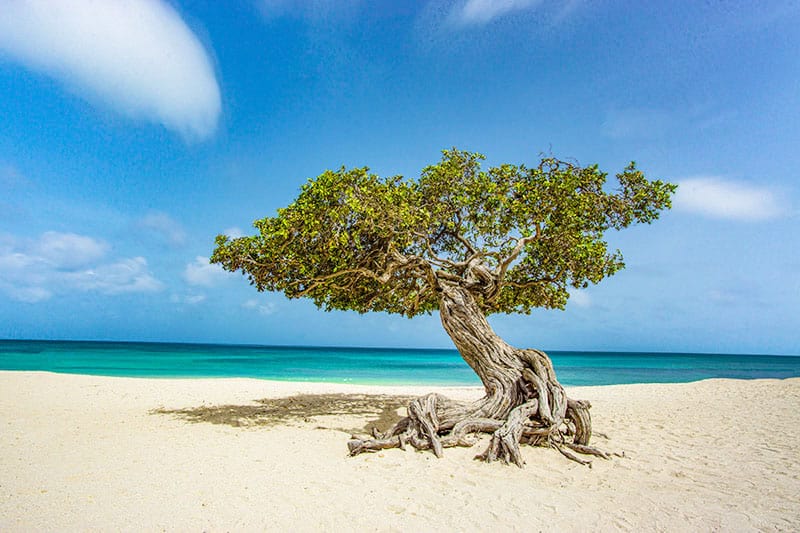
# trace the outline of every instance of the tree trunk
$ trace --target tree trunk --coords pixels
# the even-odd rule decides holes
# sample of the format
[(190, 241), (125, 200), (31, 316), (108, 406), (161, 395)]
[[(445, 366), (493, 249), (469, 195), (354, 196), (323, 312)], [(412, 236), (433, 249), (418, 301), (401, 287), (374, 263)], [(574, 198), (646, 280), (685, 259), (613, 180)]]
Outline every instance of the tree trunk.
[(463, 358), (479, 377), (486, 391), (485, 406), (487, 411), (486, 415), (491, 418), (505, 418), (512, 408), (523, 402), (526, 395), (523, 388), (522, 375), (523, 363), (518, 355), (518, 351), (496, 335), (470, 292), (460, 287), (450, 287), (446, 286), (441, 289), (440, 316), (443, 326)]
[(563, 448), (568, 448), (583, 453), (607, 457), (604, 453), (588, 446), (591, 430), (588, 402), (570, 400), (557, 380), (550, 359), (543, 351), (516, 349), (501, 339), (492, 329), (471, 293), (463, 287), (445, 284), (441, 288), (440, 315), (443, 326), (463, 358), (480, 378), (487, 394), (481, 399), (471, 403), (455, 402), (437, 394), (430, 394), (413, 401), (408, 407), (408, 416), (384, 434), (375, 434), (373, 439), (354, 438), (349, 444), (351, 456), (363, 452), (395, 447), (404, 448), (407, 442), (418, 449), (432, 449), (437, 456), (442, 456), (442, 448), (450, 446), (471, 446), (476, 442), (470, 435), (477, 433), (493, 433), (488, 449), (476, 457), (489, 462), (499, 459), (522, 466), (523, 461), (519, 448), (520, 443), (555, 447), (566, 457), (587, 464)]

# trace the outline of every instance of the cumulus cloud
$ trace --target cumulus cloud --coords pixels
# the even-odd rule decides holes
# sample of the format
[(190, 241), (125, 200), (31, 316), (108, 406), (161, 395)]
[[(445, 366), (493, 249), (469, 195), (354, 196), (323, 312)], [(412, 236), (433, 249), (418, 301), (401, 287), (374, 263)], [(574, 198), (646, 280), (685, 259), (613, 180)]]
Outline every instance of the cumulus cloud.
[(31, 303), (47, 300), (56, 294), (74, 291), (115, 295), (125, 293), (150, 292), (161, 290), (164, 286), (148, 271), (146, 258), (140, 257), (119, 259), (112, 261), (104, 261), (109, 247), (106, 243), (87, 236), (70, 233), (46, 232), (36, 239), (30, 240), (5, 239), (0, 249), (0, 290), (15, 300)]
[(55, 268), (60, 269), (70, 269), (84, 266), (98, 260), (105, 255), (109, 248), (106, 243), (89, 237), (71, 233), (62, 233), (50, 231), (41, 235), (39, 239), (32, 244), (29, 251), (31, 256), (47, 262)]
[(186, 282), (191, 285), (209, 287), (215, 285), (230, 276), (230, 273), (226, 272), (219, 264), (209, 264), (209, 257), (197, 256), (193, 262), (186, 265), (183, 275)]
[(786, 214), (786, 209), (779, 200), (774, 192), (767, 188), (731, 181), (718, 177), (697, 177), (679, 181), (679, 187), (674, 199), (675, 208), (713, 218), (749, 221), (757, 221), (777, 218)]
[(102, 102), (123, 115), (155, 121), (191, 140), (208, 138), (216, 129), (221, 109), (220, 91), (210, 59), (203, 46), (174, 9), (163, 0), (72, 0), (68, 2), (45, 0), (0, 0), (0, 53), (29, 69), (47, 74), (89, 100)]
[(165, 213), (161, 212), (152, 212), (143, 217), (138, 223), (139, 227), (153, 234), (170, 246), (179, 247), (186, 243), (186, 233), (181, 224)]
[(159, 290), (164, 286), (148, 272), (146, 259), (142, 257), (136, 257), (120, 260), (113, 263), (100, 265), (95, 268), (67, 273), (64, 277), (68, 284), (84, 291), (96, 291), (110, 295), (135, 292), (154, 292)]

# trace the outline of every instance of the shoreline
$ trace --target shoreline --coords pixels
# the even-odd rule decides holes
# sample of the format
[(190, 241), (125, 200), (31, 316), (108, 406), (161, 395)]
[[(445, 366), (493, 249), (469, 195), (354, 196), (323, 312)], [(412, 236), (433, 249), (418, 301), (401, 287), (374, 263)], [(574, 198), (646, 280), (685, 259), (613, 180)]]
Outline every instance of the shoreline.
[(624, 452), (625, 458), (594, 460), (592, 469), (577, 465), (549, 449), (523, 447), (526, 469), (471, 460), (484, 449), (487, 438), (472, 448), (448, 448), (441, 460), (428, 453), (394, 450), (347, 457), (348, 428), (360, 427), (374, 415), (344, 410), (331, 415), (299, 416), (268, 425), (192, 423), (177, 416), (153, 412), (220, 405), (253, 406), (262, 398), (283, 398), (295, 394), (384, 395), (416, 396), (437, 390), (456, 400), (480, 397), (482, 387), (386, 386), (232, 378), (128, 378), (0, 370), (0, 530), (231, 530), (254, 529), (289, 530), (360, 528), (382, 531), (415, 529), (470, 530), (529, 527), (553, 530), (799, 529), (800, 525), (800, 468), (796, 460), (796, 443), (800, 441), (800, 378), (745, 380), (714, 379), (687, 383), (566, 387), (571, 396), (591, 401), (594, 428), (609, 438), (595, 438), (592, 443), (610, 452)]

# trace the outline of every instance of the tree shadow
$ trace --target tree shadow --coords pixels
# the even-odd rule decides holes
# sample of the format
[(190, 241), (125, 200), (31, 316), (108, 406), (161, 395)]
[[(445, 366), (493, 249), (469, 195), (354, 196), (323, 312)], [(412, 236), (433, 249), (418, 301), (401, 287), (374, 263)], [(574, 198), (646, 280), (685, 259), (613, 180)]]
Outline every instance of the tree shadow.
[(193, 423), (209, 423), (238, 427), (286, 425), (301, 422), (310, 422), (312, 418), (334, 416), (360, 416), (369, 417), (363, 427), (353, 428), (316, 426), (320, 429), (333, 429), (351, 433), (364, 433), (371, 434), (373, 428), (384, 431), (403, 417), (397, 411), (407, 406), (414, 398), (403, 396), (351, 394), (302, 394), (288, 397), (256, 400), (254, 405), (233, 405), (203, 406), (180, 409), (168, 409), (162, 408), (151, 410), (150, 414), (169, 415)]

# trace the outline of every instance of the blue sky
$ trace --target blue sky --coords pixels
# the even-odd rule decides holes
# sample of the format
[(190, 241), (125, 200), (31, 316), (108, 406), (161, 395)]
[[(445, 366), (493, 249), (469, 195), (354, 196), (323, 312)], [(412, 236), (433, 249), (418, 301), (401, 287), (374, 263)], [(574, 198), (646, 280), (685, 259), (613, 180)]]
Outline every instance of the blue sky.
[(633, 159), (649, 176), (681, 183), (674, 209), (654, 224), (608, 235), (611, 244), (622, 249), (629, 267), (601, 284), (573, 294), (566, 311), (538, 311), (529, 316), (495, 316), (491, 320), (498, 333), (514, 344), (553, 350), (636, 350), (800, 354), (800, 52), (800, 4), (792, 1), (669, 2), (490, 0), (427, 1), (279, 0), (165, 2), (161, 0), (93, 1), (0, 0), (0, 338), (137, 340), (321, 345), (450, 347), (436, 315), (414, 318), (317, 311), (311, 303), (254, 291), (241, 276), (225, 273), (207, 263), (216, 233), (249, 234), (253, 221), (292, 201), (302, 183), (330, 167), (366, 165), (379, 174), (415, 176), (451, 146), (486, 153), (489, 163), (535, 163), (542, 151), (598, 165), (613, 174)]

